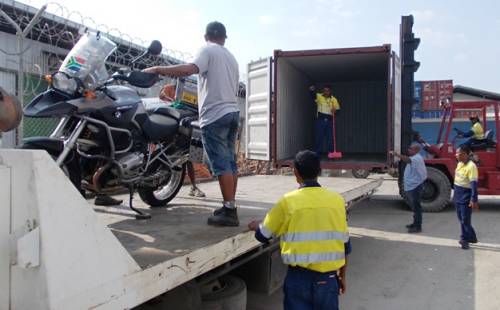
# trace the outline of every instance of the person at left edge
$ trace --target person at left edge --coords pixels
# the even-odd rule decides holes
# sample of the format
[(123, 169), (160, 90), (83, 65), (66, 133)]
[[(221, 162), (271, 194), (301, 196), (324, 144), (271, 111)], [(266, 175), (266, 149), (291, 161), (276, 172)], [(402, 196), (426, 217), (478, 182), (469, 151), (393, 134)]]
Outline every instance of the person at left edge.
[(288, 265), (288, 269), (284, 285), (284, 310), (304, 309), (330, 310), (339, 308), (338, 302), (339, 294), (343, 294), (346, 289), (346, 274), (347, 256), (351, 250), (349, 239), (345, 205), (345, 201), (340, 194), (323, 188), (318, 182), (317, 178), (321, 171), (319, 158), (313, 151), (305, 150), (296, 154), (294, 161), (294, 172), (299, 188), (284, 195), (267, 214), (263, 222), (253, 221), (248, 224), (249, 229), (255, 231), (256, 239), (264, 243), (269, 242), (270, 239), (280, 237), (281, 256), (284, 263)]

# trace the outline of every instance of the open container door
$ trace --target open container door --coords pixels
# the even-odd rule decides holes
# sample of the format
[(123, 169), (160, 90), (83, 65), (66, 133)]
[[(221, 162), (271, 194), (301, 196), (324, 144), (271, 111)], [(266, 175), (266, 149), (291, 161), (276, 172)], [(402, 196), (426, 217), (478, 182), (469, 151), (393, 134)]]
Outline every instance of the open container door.
[(401, 64), (400, 59), (394, 51), (392, 54), (392, 95), (393, 107), (392, 105), (393, 113), (393, 150), (397, 152), (397, 153), (401, 153), (401, 96)]
[(247, 159), (270, 161), (270, 115), (271, 81), (271, 58), (268, 58), (249, 63), (247, 69), (247, 87), (246, 96), (245, 119), (245, 134), (246, 132), (245, 142), (246, 146), (245, 151), (245, 155)]

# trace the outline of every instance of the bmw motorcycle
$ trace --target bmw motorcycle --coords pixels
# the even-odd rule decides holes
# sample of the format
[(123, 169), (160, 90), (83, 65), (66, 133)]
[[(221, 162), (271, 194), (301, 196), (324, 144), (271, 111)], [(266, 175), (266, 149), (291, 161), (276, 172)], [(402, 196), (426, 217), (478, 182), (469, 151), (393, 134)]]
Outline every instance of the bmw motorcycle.
[(136, 218), (150, 218), (149, 214), (144, 213), (132, 206), (132, 196), (136, 189), (142, 200), (152, 207), (163, 207), (175, 197), (183, 184), (186, 163), (190, 158), (190, 146), (195, 145), (199, 148), (202, 144), (196, 139), (191, 140), (194, 131), (199, 131), (198, 114), (195, 108), (177, 109), (163, 105), (150, 108), (146, 107), (137, 93), (130, 85), (141, 88), (151, 88), (159, 79), (159, 75), (133, 70), (133, 63), (147, 55), (160, 55), (162, 47), (160, 42), (154, 40), (145, 53), (132, 61), (132, 69), (121, 69), (109, 76), (105, 67), (105, 61), (116, 48), (116, 44), (99, 33), (88, 32), (80, 39), (67, 56), (58, 71), (50, 76), (50, 86), (46, 91), (35, 98), (25, 107), (24, 116), (38, 118), (55, 117), (61, 119), (49, 137), (37, 137), (29, 138), (24, 141), (23, 148), (47, 150), (81, 193), (87, 190), (97, 193), (108, 194), (124, 188), (130, 190), (130, 208), (137, 213)]

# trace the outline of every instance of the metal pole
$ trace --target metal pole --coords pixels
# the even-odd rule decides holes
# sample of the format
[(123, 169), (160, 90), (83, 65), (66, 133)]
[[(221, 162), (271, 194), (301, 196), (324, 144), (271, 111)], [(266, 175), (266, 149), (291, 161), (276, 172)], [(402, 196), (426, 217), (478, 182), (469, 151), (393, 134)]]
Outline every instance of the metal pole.
[[(18, 64), (19, 64), (17, 78), (17, 97), (24, 109), (24, 39), (41, 17), (43, 13), (46, 9), (48, 5), (43, 5), (37, 12), (23, 31), (20, 26), (13, 20), (4, 11), (0, 9), (0, 15), (5, 19), (16, 29), (16, 33), (18, 44), (18, 55), (19, 59)], [(22, 144), (23, 136), (23, 121), (21, 120), (20, 124), (15, 130), (5, 133), (2, 137), (2, 148), (11, 148), (16, 147)]]
[[(24, 68), (24, 64), (23, 45), (24, 47), (23, 40), (23, 33), (17, 33), (18, 40), (19, 62), (18, 60), (19, 66), (17, 78), (18, 78), (18, 84), (17, 82), (18, 87), (17, 96), (22, 108), (24, 109)], [(15, 136), (15, 143), (14, 147), (22, 145), (23, 135), (23, 125), (24, 123), (22, 117), (19, 126), (14, 130)]]

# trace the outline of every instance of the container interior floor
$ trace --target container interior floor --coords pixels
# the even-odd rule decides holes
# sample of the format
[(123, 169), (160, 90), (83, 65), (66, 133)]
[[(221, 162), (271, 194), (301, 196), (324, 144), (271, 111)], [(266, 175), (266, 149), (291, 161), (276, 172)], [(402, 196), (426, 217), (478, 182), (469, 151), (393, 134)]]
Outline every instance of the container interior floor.
[[(320, 158), (322, 162), (335, 163), (341, 164), (350, 163), (385, 163), (387, 160), (386, 154), (376, 153), (346, 153), (342, 152), (342, 158), (332, 159), (328, 158), (327, 154), (321, 154)], [(293, 161), (293, 156), (284, 159), (284, 161)]]

